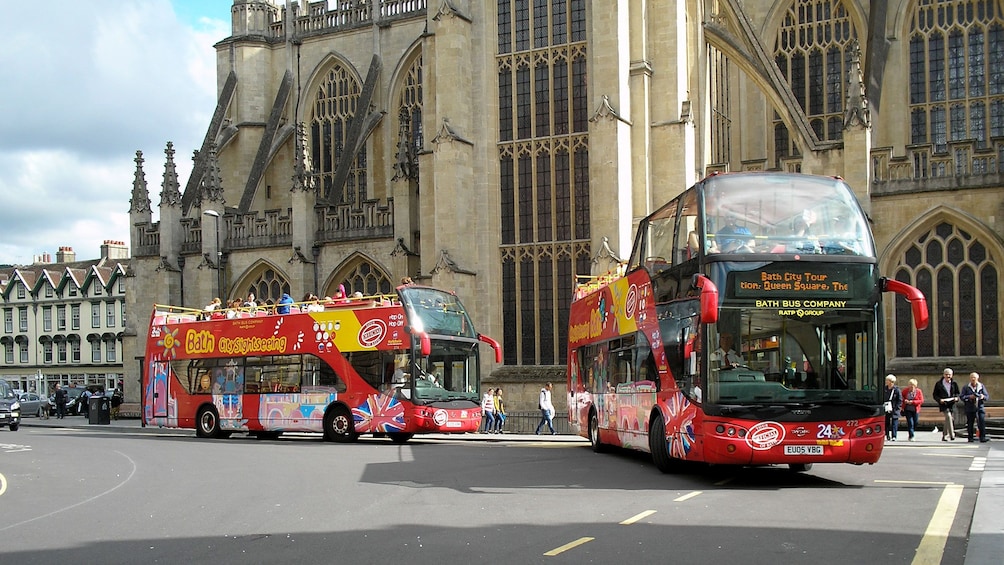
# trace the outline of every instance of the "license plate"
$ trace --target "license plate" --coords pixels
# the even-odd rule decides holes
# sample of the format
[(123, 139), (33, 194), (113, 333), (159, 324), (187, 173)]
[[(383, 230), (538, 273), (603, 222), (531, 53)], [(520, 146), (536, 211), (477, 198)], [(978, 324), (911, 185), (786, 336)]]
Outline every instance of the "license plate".
[(819, 456), (823, 455), (823, 446), (819, 445), (784, 445), (784, 455), (802, 455)]
[(449, 421), (445, 424), (447, 428), (456, 428), (461, 427), (462, 423), (463, 422), (453, 421)]

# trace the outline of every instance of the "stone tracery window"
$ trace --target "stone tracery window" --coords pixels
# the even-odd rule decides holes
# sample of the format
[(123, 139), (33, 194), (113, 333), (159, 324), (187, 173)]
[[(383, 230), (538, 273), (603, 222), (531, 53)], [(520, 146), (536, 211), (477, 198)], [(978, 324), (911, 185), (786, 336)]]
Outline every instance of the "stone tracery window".
[[(248, 292), (253, 292), (256, 297), (256, 302), (260, 305), (266, 304), (269, 300), (273, 304), (277, 304), (283, 293), (291, 293), (290, 284), (283, 274), (270, 267), (264, 267), (252, 280)], [(243, 298), (247, 296), (246, 292), (239, 298)]]
[(321, 195), (334, 204), (347, 204), (357, 208), (366, 198), (367, 172), (367, 158), (365, 144), (359, 149), (349, 168), (349, 173), (343, 186), (335, 186), (335, 173), (344, 154), (351, 121), (356, 112), (362, 86), (353, 73), (340, 64), (335, 64), (325, 75), (314, 97), (310, 119), (310, 141), (312, 162), (317, 172)]
[(928, 299), (931, 322), (925, 331), (914, 330), (910, 306), (904, 301), (896, 301), (894, 332), (896, 357), (946, 357), (969, 356), (979, 357), (998, 356), (1000, 351), (999, 312), (1000, 307), (999, 264), (985, 244), (964, 229), (946, 222), (941, 222), (915, 240), (903, 255), (901, 262), (894, 270), (896, 280), (916, 286)]
[(344, 285), (346, 294), (350, 295), (355, 292), (360, 292), (365, 296), (372, 296), (393, 293), (395, 285), (383, 270), (367, 260), (359, 260), (344, 277), (338, 279), (338, 283), (332, 283), (331, 287), (324, 292), (327, 297), (333, 295), (340, 285)]
[(586, 40), (586, 0), (497, 0), (497, 64), (499, 115), (498, 129), (500, 177), (503, 343), (506, 364), (560, 364), (566, 359), (567, 322), (575, 275), (590, 273), (590, 240)]
[[(794, 0), (788, 8), (775, 40), (774, 51), (775, 61), (788, 82), (796, 99), (808, 118), (810, 126), (820, 140), (841, 140), (848, 70), (853, 46), (859, 36), (841, 0)], [(775, 155), (779, 157), (797, 155), (797, 150), (780, 118), (775, 116), (775, 145)]]
[[(911, 135), (911, 144), (931, 144), (935, 153), (947, 153), (949, 143), (970, 140), (978, 148), (986, 147), (990, 138), (1004, 136), (1004, 18), (1001, 0), (918, 0), (909, 21), (909, 72)], [(918, 169), (914, 174), (919, 177), (940, 175)]]

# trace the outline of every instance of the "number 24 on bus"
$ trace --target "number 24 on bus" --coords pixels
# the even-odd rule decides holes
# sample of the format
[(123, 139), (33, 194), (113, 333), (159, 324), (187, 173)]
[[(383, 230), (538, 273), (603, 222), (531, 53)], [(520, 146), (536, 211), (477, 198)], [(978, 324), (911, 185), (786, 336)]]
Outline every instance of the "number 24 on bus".
[(416, 433), (458, 433), (476, 431), (481, 423), (479, 342), (494, 350), (496, 363), (501, 362), (501, 349), (497, 341), (476, 332), (465, 308), (454, 293), (411, 284), (397, 288), (397, 295), (293, 304), (285, 314), (262, 308), (238, 308), (207, 313), (172, 306), (154, 306), (144, 360), (142, 415), (146, 424), (165, 427), (194, 428), (199, 437), (226, 437), (235, 432), (245, 432), (272, 439), (287, 431), (322, 432), (327, 439), (343, 442), (355, 440), (362, 433), (384, 434), (396, 442), (405, 442)]
[(928, 326), (926, 298), (913, 286), (880, 276), (869, 224), (849, 186), (839, 178), (783, 173), (729, 173), (709, 176), (639, 222), (630, 260), (616, 271), (578, 285), (569, 313), (568, 406), (571, 429), (588, 438), (597, 452), (609, 444), (650, 452), (657, 467), (667, 473), (683, 461), (741, 465), (788, 464), (793, 470), (804, 471), (817, 462), (874, 463), (879, 459), (885, 439), (882, 376), (885, 370), (883, 293), (888, 291), (907, 298), (893, 307), (891, 326), (908, 329), (908, 317), (919, 331)]

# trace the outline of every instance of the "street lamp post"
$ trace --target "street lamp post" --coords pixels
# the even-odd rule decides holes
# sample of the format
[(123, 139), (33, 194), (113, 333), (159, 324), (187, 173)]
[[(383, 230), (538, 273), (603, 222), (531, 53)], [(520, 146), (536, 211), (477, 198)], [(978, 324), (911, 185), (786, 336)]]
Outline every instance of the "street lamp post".
[(216, 296), (222, 299), (223, 285), (222, 260), (222, 251), (220, 247), (219, 226), (220, 214), (216, 211), (211, 209), (203, 211), (204, 215), (213, 217), (214, 219), (216, 250), (217, 287), (217, 291)]

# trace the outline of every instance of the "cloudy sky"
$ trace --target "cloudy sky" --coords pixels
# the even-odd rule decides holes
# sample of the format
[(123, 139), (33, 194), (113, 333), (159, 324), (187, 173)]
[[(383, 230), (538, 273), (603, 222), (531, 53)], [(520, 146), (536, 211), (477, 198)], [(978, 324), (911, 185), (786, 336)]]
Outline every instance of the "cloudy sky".
[(216, 95), (214, 43), (230, 35), (230, 0), (52, 0), (5, 2), (0, 27), (4, 45), (0, 52), (0, 201), (0, 264), (30, 264), (35, 256), (70, 245), (80, 259), (97, 259), (103, 240), (129, 241), (128, 214), (137, 150), (144, 152), (146, 179), (154, 207), (159, 203), (166, 142), (173, 141), (182, 188), (190, 173), (192, 152), (199, 147), (214, 109)]

